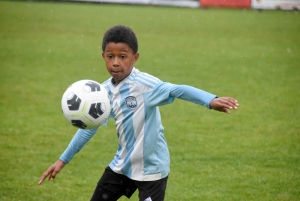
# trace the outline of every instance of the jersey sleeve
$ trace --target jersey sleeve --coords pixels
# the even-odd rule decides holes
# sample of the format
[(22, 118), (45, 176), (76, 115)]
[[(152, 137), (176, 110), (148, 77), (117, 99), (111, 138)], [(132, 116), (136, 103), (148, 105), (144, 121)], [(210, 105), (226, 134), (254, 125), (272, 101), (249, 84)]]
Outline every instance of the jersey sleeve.
[(169, 96), (181, 99), (197, 104), (199, 104), (206, 107), (210, 109), (210, 107), (209, 105), (212, 99), (216, 98), (217, 96), (208, 92), (202, 90), (197, 88), (186, 85), (173, 85)]
[(157, 106), (161, 106), (163, 105), (172, 103), (176, 97), (174, 97), (170, 96), (170, 94), (173, 84), (164, 82), (161, 82), (155, 86), (152, 91), (146, 94), (147, 95), (147, 99), (146, 97), (149, 106), (153, 107)]
[(172, 103), (173, 102), (175, 98), (177, 98), (197, 104), (204, 106), (210, 109), (209, 105), (212, 99), (216, 98), (217, 96), (208, 92), (202, 90), (191, 86), (185, 85), (177, 85), (169, 83), (164, 82), (160, 82), (147, 97), (148, 103), (151, 106), (159, 106)]
[(69, 163), (76, 153), (78, 153), (83, 147), (92, 137), (96, 132), (97, 132), (98, 128), (94, 128), (96, 129), (86, 130), (80, 129), (78, 130), (69, 144), (67, 148), (64, 152), (60, 157), (59, 159), (63, 161), (65, 163)]

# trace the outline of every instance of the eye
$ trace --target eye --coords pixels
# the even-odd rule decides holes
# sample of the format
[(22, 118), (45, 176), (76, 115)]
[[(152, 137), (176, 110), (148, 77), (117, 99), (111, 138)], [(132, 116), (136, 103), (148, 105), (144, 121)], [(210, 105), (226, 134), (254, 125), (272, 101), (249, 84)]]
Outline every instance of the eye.
[(111, 55), (107, 55), (108, 60), (109, 59), (112, 59), (114, 57)]
[(121, 59), (125, 59), (127, 57), (125, 55), (121, 55), (120, 57)]

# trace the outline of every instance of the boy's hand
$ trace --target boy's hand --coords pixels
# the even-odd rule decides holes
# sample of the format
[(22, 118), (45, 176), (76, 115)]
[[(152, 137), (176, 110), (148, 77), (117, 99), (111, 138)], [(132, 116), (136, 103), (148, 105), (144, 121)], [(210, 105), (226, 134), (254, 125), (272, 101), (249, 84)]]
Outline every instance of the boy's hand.
[(56, 176), (65, 165), (65, 163), (63, 161), (59, 160), (57, 160), (54, 164), (49, 167), (42, 175), (38, 183), (39, 185), (42, 184), (45, 179), (49, 176), (48, 180), (51, 181), (49, 180), (54, 180)]
[(229, 97), (219, 97), (221, 98), (216, 98), (211, 101), (210, 104), (210, 108), (211, 108), (218, 111), (223, 112), (230, 114), (230, 110), (233, 109), (238, 109), (239, 103), (238, 105), (238, 101), (233, 98)]

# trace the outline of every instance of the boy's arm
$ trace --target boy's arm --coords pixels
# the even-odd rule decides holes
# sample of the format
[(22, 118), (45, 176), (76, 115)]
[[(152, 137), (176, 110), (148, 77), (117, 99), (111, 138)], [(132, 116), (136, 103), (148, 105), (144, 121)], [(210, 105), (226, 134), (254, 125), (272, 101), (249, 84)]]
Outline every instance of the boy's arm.
[(219, 110), (217, 111), (223, 112), (230, 113), (229, 110), (232, 109), (237, 109), (238, 105), (237, 101), (235, 99), (228, 97), (221, 97), (219, 98), (215, 95), (205, 91), (186, 85), (173, 85), (172, 90), (171, 88), (170, 96), (174, 97), (198, 104), (202, 105), (210, 109)]
[(69, 145), (60, 158), (43, 173), (38, 183), (38, 184), (42, 184), (45, 179), (49, 176), (48, 180), (54, 180), (56, 176), (67, 163), (69, 163), (76, 153), (80, 151), (83, 147), (96, 132), (98, 128), (94, 128), (96, 129), (87, 130), (79, 129), (75, 135), (74, 136)]
[(76, 153), (80, 151), (87, 142), (91, 139), (93, 135), (97, 132), (98, 128), (93, 129), (87, 130), (79, 129), (69, 144), (67, 148), (64, 152), (60, 157), (59, 159), (65, 163), (69, 163)]

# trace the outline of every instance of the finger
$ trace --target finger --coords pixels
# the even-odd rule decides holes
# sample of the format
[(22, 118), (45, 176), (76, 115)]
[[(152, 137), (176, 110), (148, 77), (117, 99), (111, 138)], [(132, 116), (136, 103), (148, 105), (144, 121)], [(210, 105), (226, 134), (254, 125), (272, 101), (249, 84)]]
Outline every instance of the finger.
[(46, 179), (49, 174), (47, 171), (43, 173), (38, 183), (39, 185), (42, 184), (45, 179)]
[(43, 183), (44, 179), (42, 178), (41, 178), (38, 183), (38, 185), (41, 185)]
[(236, 99), (230, 98), (229, 97), (229, 101), (232, 102), (230, 103), (234, 105), (234, 107), (238, 107), (239, 105), (238, 101)]
[(230, 102), (235, 104), (239, 102), (235, 99), (230, 97), (224, 97), (224, 99)]
[(221, 103), (225, 105), (223, 106), (225, 106), (230, 109), (237, 109), (239, 105), (237, 101), (234, 99), (230, 97), (225, 97), (221, 99)]
[(235, 99), (231, 97), (220, 97), (221, 99), (229, 101), (233, 103), (237, 103), (239, 102)]
[(220, 99), (219, 106), (221, 110), (230, 109), (236, 108), (236, 105), (232, 104), (232, 103), (225, 99), (221, 100)]
[(55, 179), (57, 174), (60, 172), (56, 170), (54, 170), (49, 177), (49, 181), (50, 179), (51, 181)]
[(38, 184), (42, 184), (45, 179), (49, 176), (49, 179), (54, 170), (54, 168), (52, 166), (48, 168), (42, 175)]
[(49, 182), (52, 176), (52, 173), (51, 173), (48, 178), (48, 180)]
[(230, 114), (230, 109), (225, 107), (223, 107), (221, 108), (217, 111), (222, 112), (229, 114)]
[(235, 109), (237, 109), (237, 107), (231, 104), (226, 101), (224, 102), (220, 102), (219, 109), (216, 110), (219, 110), (221, 112), (226, 112), (224, 113), (230, 114), (230, 110)]
[(232, 102), (238, 103), (239, 102), (235, 99), (231, 97), (224, 97), (226, 98)]

